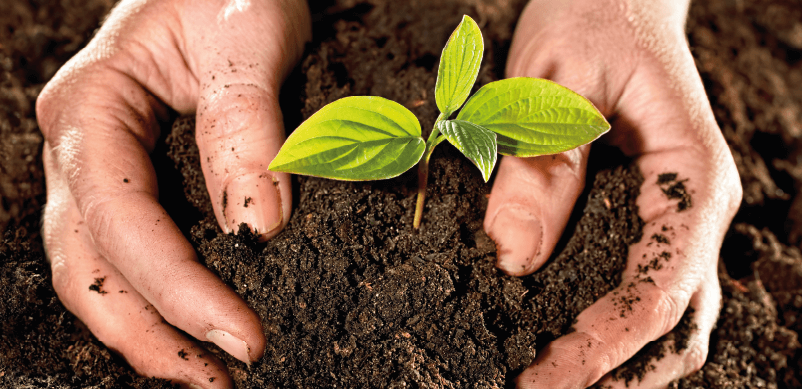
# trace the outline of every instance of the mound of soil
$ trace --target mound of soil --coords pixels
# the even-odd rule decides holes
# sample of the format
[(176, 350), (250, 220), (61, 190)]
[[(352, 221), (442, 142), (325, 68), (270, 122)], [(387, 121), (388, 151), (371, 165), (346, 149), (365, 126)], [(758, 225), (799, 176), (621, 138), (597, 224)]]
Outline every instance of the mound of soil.
[[(503, 387), (533, 360), (540, 347), (568, 331), (576, 314), (618, 285), (629, 245), (643, 238), (635, 201), (642, 179), (639, 171), (611, 150), (595, 145), (586, 187), (558, 249), (546, 266), (528, 278), (507, 277), (494, 268), (495, 248), (481, 227), (489, 189), (473, 166), (450, 147), (440, 147), (433, 155), (427, 204), (421, 232), (411, 230), (416, 184), (414, 171), (387, 182), (349, 183), (302, 177), (296, 178), (294, 212), (287, 230), (261, 245), (245, 229), (238, 235), (222, 234), (214, 218), (199, 164), (192, 119), (179, 119), (164, 131), (167, 135), (153, 154), (165, 206), (195, 246), (202, 261), (245, 298), (261, 317), (269, 342), (265, 357), (249, 368), (207, 343), (228, 365), (239, 387)], [(800, 387), (801, 283), (800, 227), (801, 5), (793, 1), (740, 3), (714, 0), (693, 3), (688, 26), (690, 43), (720, 125), (737, 162), (745, 190), (744, 200), (723, 244), (720, 266), (723, 305), (704, 368), (672, 385), (680, 387)], [(0, 246), (0, 318), (0, 384), (13, 387), (171, 387), (165, 381), (139, 377), (92, 336), (76, 318), (64, 309), (53, 292), (38, 230), (45, 191), (40, 156), (42, 142), (32, 109), (36, 96), (55, 70), (87, 41), (110, 2), (19, 2), (0, 14), (3, 77), (0, 86), (0, 228), (5, 231)], [(339, 0), (313, 7), (315, 40), (281, 94), (288, 130), (327, 103), (348, 95), (379, 95), (402, 103), (417, 115), (426, 129), (437, 116), (433, 94), (438, 56), (447, 37), (464, 13), (476, 18), (483, 30), (487, 46), (479, 84), (500, 78), (514, 25), (524, 1), (484, 2), (465, 0), (411, 2)], [(684, 347), (685, 319), (676, 330), (648, 346), (615, 373), (621, 380), (637, 379), (658, 357)]]

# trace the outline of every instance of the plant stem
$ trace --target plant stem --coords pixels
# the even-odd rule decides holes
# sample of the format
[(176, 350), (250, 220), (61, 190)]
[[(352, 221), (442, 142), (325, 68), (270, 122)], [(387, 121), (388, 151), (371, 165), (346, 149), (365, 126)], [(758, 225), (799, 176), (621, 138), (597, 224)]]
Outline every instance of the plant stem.
[(419, 163), (418, 176), (418, 190), (416, 206), (413, 224), (414, 229), (419, 229), (422, 217), (426, 195), (428, 176), (428, 170), (429, 160), (435, 147), (445, 139), (442, 135), (439, 138), (440, 133), (437, 127), (438, 123), (448, 118), (448, 114), (444, 113), (441, 113), (433, 126), (433, 129), (427, 140), (425, 152), (423, 157)]
[(413, 224), (414, 229), (418, 229), (421, 222), (425, 200), (428, 176), (428, 167), (429, 153), (425, 153), (424, 158), (419, 162), (418, 177), (418, 192), (415, 213)]

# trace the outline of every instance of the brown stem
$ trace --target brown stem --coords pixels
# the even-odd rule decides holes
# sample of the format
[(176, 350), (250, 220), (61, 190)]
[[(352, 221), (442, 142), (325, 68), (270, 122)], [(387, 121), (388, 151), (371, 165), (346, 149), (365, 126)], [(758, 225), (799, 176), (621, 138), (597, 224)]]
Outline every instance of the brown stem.
[(442, 136), (439, 137), (440, 133), (437, 127), (438, 123), (448, 118), (449, 114), (447, 113), (440, 113), (426, 142), (426, 146), (424, 156), (419, 162), (418, 179), (418, 193), (413, 225), (416, 230), (420, 227), (425, 202), (428, 176), (428, 168), (429, 160), (434, 149), (438, 144), (446, 139)]
[(428, 165), (430, 153), (427, 153), (423, 159), (419, 162), (418, 177), (418, 192), (413, 225), (414, 229), (418, 229), (420, 227), (425, 201), (427, 187), (428, 173)]

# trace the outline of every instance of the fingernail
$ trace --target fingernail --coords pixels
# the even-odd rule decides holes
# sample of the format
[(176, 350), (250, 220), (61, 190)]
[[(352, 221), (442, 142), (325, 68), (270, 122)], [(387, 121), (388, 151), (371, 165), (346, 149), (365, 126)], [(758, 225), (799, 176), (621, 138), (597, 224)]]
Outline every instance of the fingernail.
[(191, 389), (203, 389), (202, 387), (196, 384), (191, 383), (187, 386)]
[(214, 343), (226, 352), (250, 366), (251, 360), (249, 356), (250, 348), (245, 341), (243, 341), (225, 331), (216, 329), (208, 331), (205, 335), (208, 340)]
[(223, 197), (223, 211), (228, 231), (238, 232), (240, 223), (245, 223), (258, 234), (263, 236), (272, 232), (280, 227), (282, 222), (282, 200), (277, 181), (272, 173), (264, 172), (253, 174), (247, 174), (235, 178), (228, 184)]
[(500, 209), (486, 232), (495, 242), (497, 246), (497, 267), (507, 274), (512, 275), (523, 275), (528, 273), (532, 270), (533, 262), (539, 253), (542, 239), (542, 223), (529, 211), (518, 204), (509, 204)]

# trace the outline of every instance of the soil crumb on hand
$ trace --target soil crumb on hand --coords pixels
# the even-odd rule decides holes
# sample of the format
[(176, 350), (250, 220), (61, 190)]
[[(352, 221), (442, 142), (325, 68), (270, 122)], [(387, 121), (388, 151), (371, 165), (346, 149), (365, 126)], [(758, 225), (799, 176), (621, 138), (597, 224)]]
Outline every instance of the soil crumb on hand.
[(104, 290), (103, 289), (103, 284), (106, 278), (107, 277), (101, 277), (99, 278), (95, 278), (93, 284), (90, 285), (88, 289), (91, 291), (97, 292), (99, 294), (103, 295), (109, 293)]
[(659, 185), (661, 189), (668, 199), (679, 199), (677, 206), (677, 211), (680, 212), (692, 207), (692, 202), (691, 196), (687, 191), (684, 183), (689, 179), (679, 180), (677, 179), (678, 173), (663, 173), (658, 176), (657, 184)]

